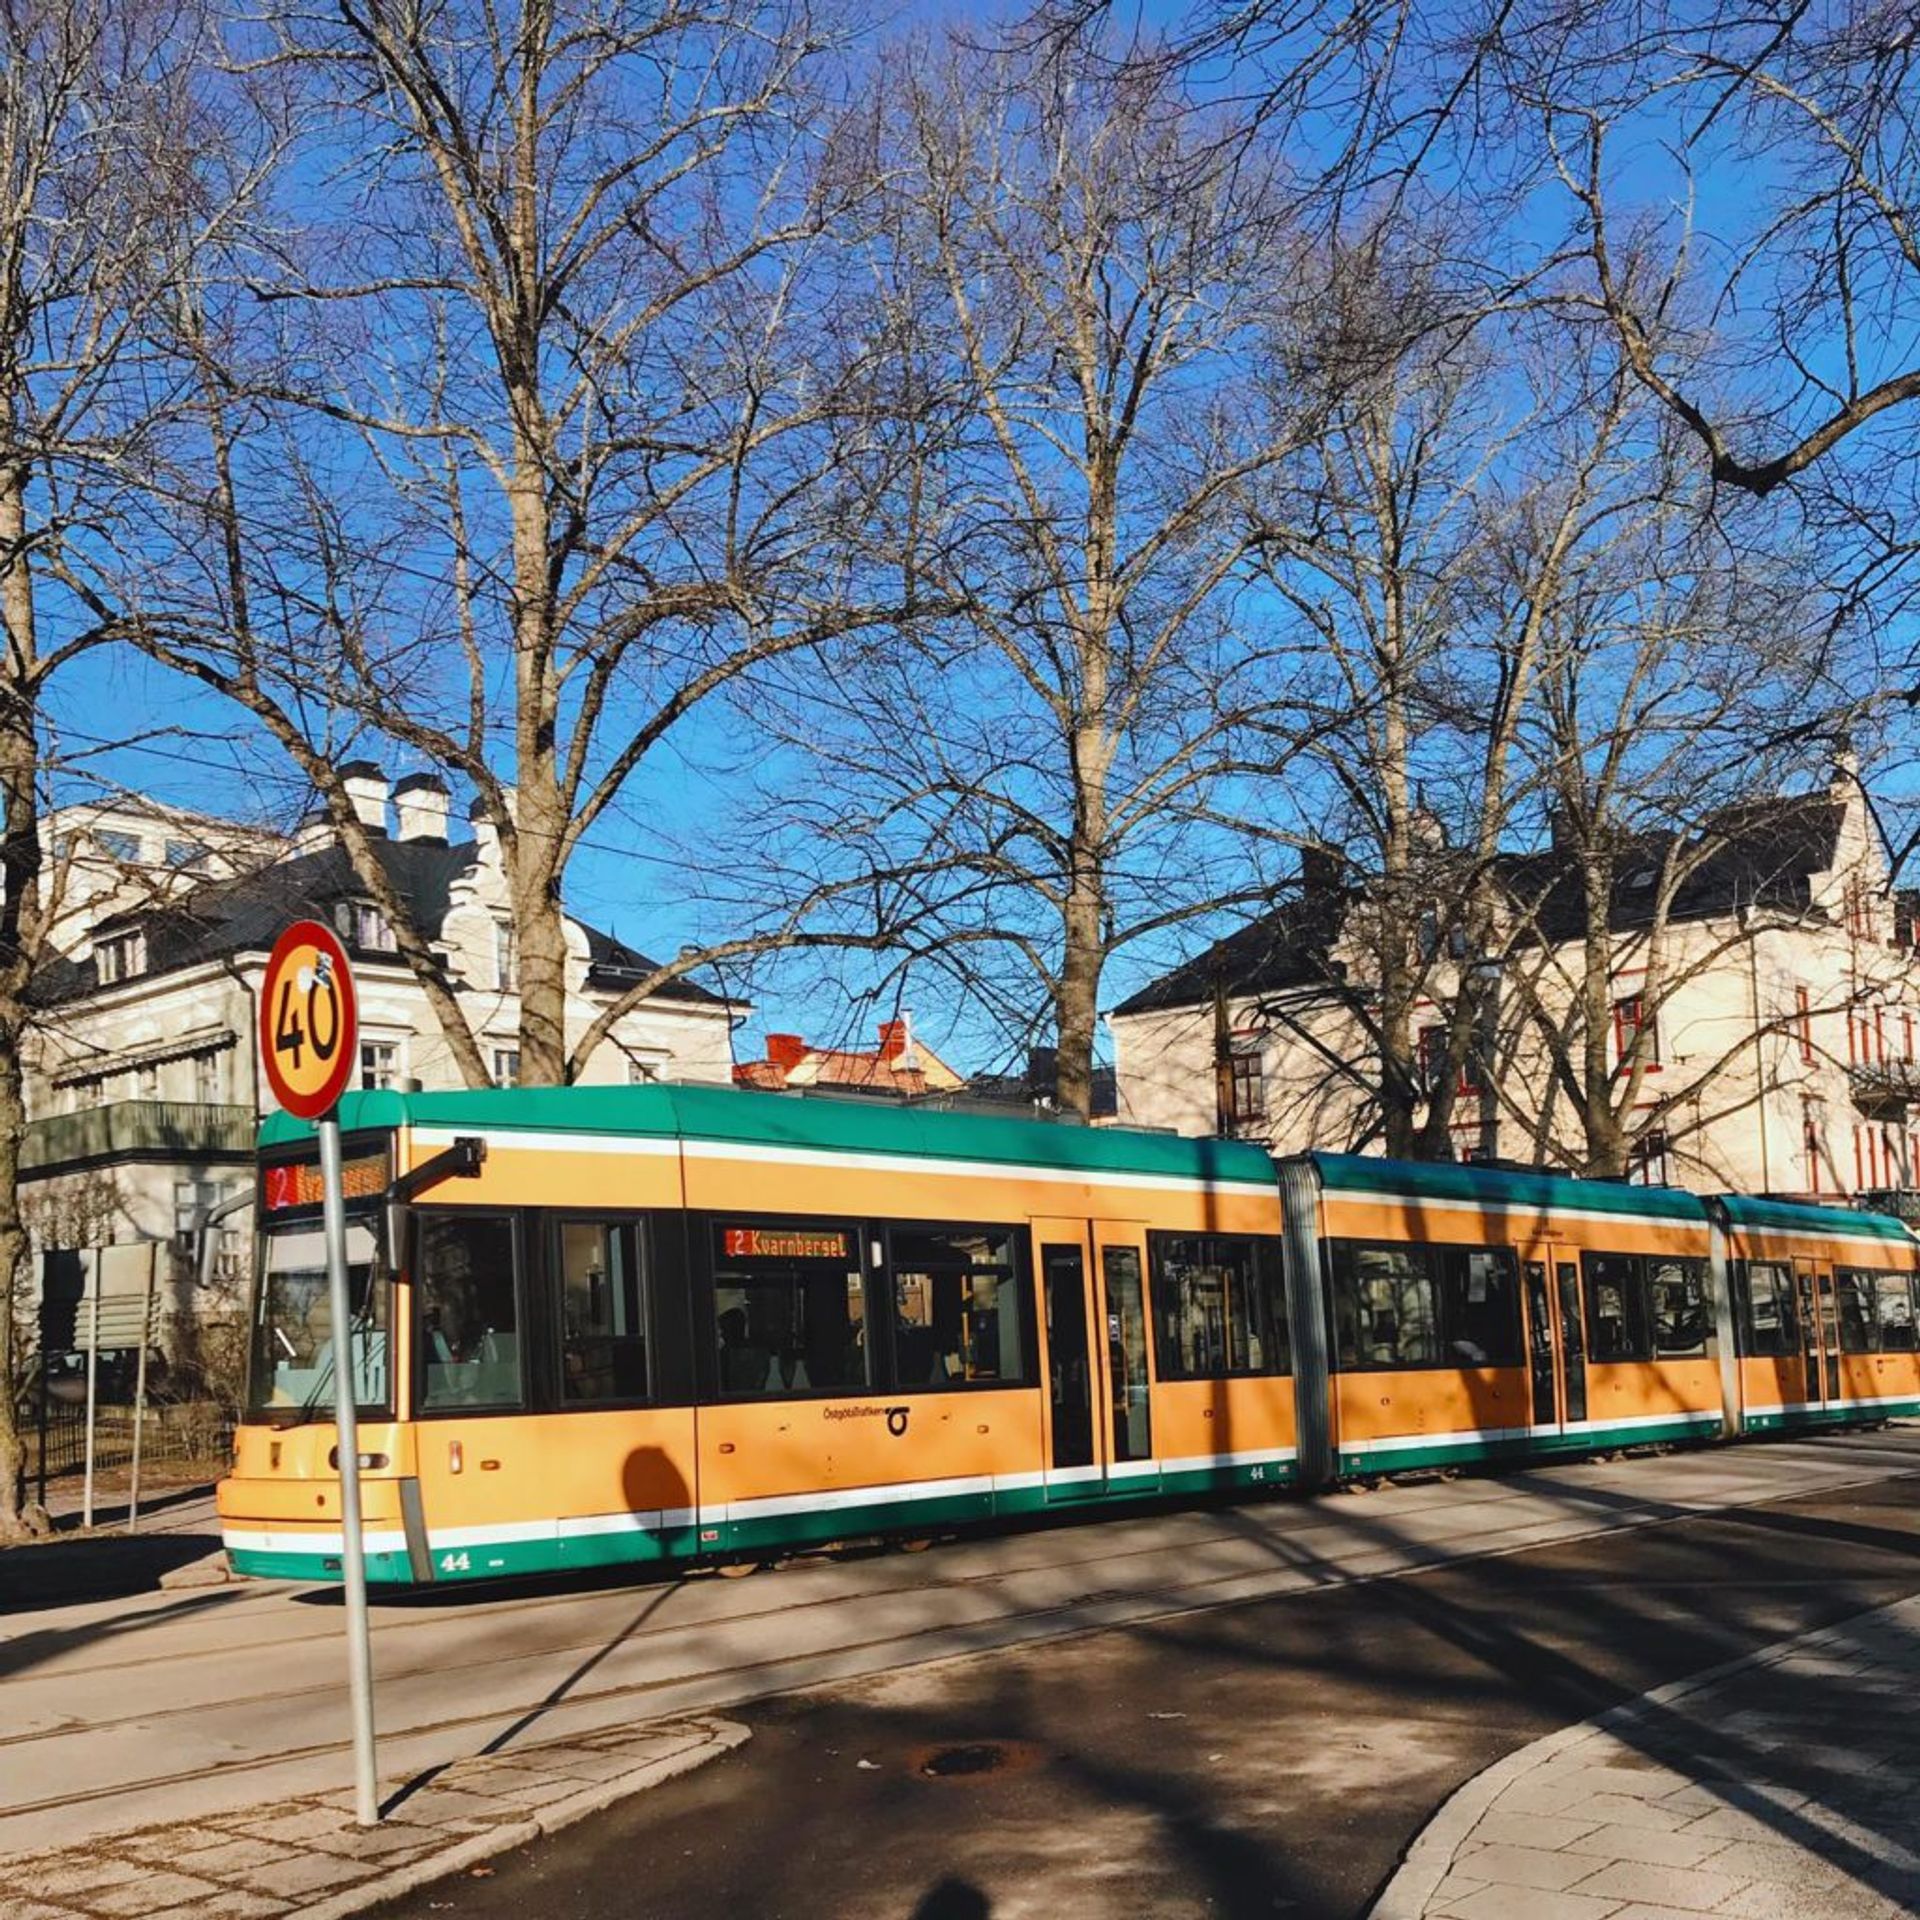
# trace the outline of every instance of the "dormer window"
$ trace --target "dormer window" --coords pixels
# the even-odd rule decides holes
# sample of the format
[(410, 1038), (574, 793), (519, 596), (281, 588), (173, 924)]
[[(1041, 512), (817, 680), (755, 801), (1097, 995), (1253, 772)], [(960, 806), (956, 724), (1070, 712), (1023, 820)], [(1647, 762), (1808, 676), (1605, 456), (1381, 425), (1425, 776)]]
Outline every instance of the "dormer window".
[(367, 903), (357, 903), (354, 909), (353, 930), (355, 944), (364, 952), (394, 952), (397, 945), (391, 924), (379, 908)]
[(373, 953), (394, 952), (397, 946), (390, 924), (383, 913), (368, 901), (340, 902), (334, 909), (334, 925), (344, 941), (361, 952)]
[(95, 942), (95, 957), (98, 981), (102, 985), (113, 984), (136, 977), (144, 972), (146, 963), (144, 935), (136, 928)]

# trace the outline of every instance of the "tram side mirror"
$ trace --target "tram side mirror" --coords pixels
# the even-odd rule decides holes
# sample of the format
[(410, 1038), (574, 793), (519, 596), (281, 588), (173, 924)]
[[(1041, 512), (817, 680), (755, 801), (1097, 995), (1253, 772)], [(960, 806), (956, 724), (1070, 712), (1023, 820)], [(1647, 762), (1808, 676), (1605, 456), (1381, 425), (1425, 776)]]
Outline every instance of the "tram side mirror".
[(191, 1229), (183, 1237), (186, 1251), (192, 1254), (195, 1285), (203, 1289), (213, 1286), (213, 1269), (219, 1247), (221, 1223), (229, 1215), (254, 1206), (254, 1193), (250, 1184), (242, 1193), (212, 1206), (201, 1206), (196, 1211)]
[(406, 1241), (407, 1221), (414, 1195), (446, 1178), (470, 1178), (479, 1175), (486, 1157), (486, 1140), (478, 1136), (457, 1136), (451, 1146), (395, 1179), (387, 1189), (384, 1223), (388, 1270), (397, 1275), (402, 1262)]

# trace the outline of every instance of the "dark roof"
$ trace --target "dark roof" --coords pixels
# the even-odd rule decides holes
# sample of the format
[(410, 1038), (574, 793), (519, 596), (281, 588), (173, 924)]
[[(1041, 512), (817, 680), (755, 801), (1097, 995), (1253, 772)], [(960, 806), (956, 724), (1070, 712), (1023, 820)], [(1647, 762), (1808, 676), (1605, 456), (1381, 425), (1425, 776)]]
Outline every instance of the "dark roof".
[[(282, 860), (236, 879), (206, 883), (167, 905), (123, 913), (102, 922), (100, 930), (140, 928), (147, 939), (143, 979), (232, 955), (267, 952), (290, 920), (310, 916), (332, 924), (331, 907), (367, 898), (343, 848), (336, 846)], [(374, 849), (393, 884), (429, 937), (436, 935), (448, 911), (454, 879), (476, 862), (477, 849), (472, 842), (450, 847), (441, 841), (374, 839)], [(586, 926), (590, 984), (614, 990), (653, 971), (656, 963), (608, 934)], [(97, 963), (58, 957), (36, 974), (33, 997), (42, 1005), (56, 1005), (84, 997), (98, 989)], [(685, 979), (658, 988), (659, 997), (718, 1006), (721, 998)], [(348, 937), (345, 943), (353, 956), (393, 964), (391, 952), (367, 952)]]
[[(1845, 805), (1825, 792), (1758, 800), (1711, 815), (1690, 842), (1698, 858), (1678, 887), (1668, 918), (1675, 923), (1711, 918), (1756, 905), (1804, 913), (1811, 905), (1811, 876), (1834, 866)], [(1331, 978), (1328, 959), (1348, 904), (1365, 889), (1348, 886), (1303, 892), (1159, 978), (1114, 1009), (1119, 1015), (1204, 1004), (1218, 989), (1239, 995), (1261, 994), (1325, 983)], [(1556, 944), (1581, 938), (1585, 930), (1585, 904), (1578, 849), (1551, 846), (1535, 853), (1501, 855), (1496, 869), (1503, 892), (1537, 922), (1538, 936)], [(1671, 831), (1633, 836), (1616, 856), (1608, 925), (1626, 933), (1650, 923), (1661, 874), (1680, 836)]]
[(1114, 1009), (1119, 1015), (1204, 1004), (1218, 991), (1264, 994), (1327, 981), (1330, 949), (1344, 918), (1347, 893), (1315, 891), (1285, 901), (1272, 912), (1233, 933), (1140, 990)]

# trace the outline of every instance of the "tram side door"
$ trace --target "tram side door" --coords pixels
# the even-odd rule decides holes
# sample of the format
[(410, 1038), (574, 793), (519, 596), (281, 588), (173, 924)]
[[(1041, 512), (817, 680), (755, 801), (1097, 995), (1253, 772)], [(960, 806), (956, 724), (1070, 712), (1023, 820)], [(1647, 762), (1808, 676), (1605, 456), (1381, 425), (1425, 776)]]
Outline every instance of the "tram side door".
[(1134, 1224), (1037, 1219), (1032, 1222), (1041, 1288), (1049, 1395), (1045, 1495), (1048, 1504), (1100, 1496), (1115, 1479), (1134, 1489), (1153, 1473), (1143, 1228)]
[(1803, 1364), (1804, 1397), (1809, 1407), (1820, 1407), (1838, 1398), (1840, 1390), (1838, 1316), (1831, 1273), (1798, 1256), (1793, 1262)]
[(1155, 1477), (1146, 1296), (1145, 1227), (1139, 1223), (1095, 1222), (1095, 1295), (1100, 1311), (1096, 1344), (1104, 1346), (1102, 1374), (1106, 1393), (1105, 1420), (1110, 1442), (1107, 1452), (1107, 1478), (1135, 1489)]
[(1031, 1223), (1040, 1289), (1040, 1317), (1044, 1330), (1048, 1393), (1044, 1496), (1049, 1503), (1099, 1496), (1104, 1490), (1104, 1457), (1099, 1445), (1099, 1411), (1102, 1395), (1091, 1286), (1091, 1238), (1086, 1221), (1034, 1218)]
[(1558, 1431), (1587, 1420), (1583, 1303), (1579, 1260), (1575, 1250), (1546, 1241), (1519, 1249), (1526, 1297), (1530, 1375), (1530, 1421), (1535, 1430)]

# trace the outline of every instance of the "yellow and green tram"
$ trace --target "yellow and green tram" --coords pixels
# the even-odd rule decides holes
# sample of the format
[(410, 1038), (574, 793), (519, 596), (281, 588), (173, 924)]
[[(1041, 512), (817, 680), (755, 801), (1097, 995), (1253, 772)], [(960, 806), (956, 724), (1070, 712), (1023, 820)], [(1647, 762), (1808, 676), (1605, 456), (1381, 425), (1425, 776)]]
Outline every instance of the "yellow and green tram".
[[(1314, 1154), (1276, 1164), (1254, 1145), (714, 1088), (630, 1087), (351, 1095), (343, 1103), (355, 1381), (369, 1578), (410, 1584), (631, 1563), (750, 1559), (829, 1540), (934, 1532), (1059, 1509), (1270, 1488), (1442, 1463), (1579, 1451), (1920, 1411), (1913, 1237), (1874, 1215), (1505, 1172)], [(341, 1534), (316, 1140), (308, 1127), (279, 1116), (263, 1129), (250, 1397), (218, 1508), (237, 1572), (302, 1580), (338, 1575)]]

